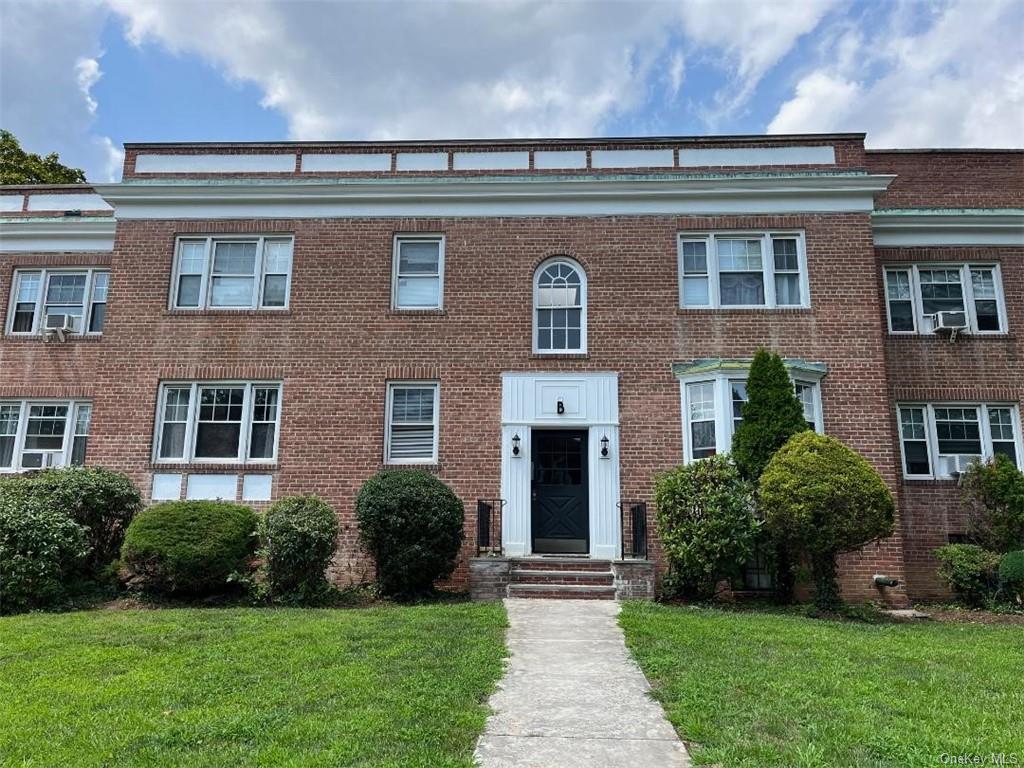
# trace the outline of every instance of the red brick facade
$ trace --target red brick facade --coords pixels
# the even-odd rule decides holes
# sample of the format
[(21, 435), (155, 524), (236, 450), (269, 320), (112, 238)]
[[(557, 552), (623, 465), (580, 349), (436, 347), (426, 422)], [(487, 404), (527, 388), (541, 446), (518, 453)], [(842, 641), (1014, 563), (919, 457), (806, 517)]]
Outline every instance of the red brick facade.
[[(619, 375), (621, 498), (650, 499), (653, 474), (681, 462), (680, 386), (671, 364), (705, 358), (750, 358), (758, 346), (828, 366), (821, 390), (825, 430), (866, 455), (898, 496), (900, 522), (894, 538), (842, 559), (843, 588), (850, 598), (879, 598), (871, 577), (878, 572), (899, 578), (913, 597), (938, 594), (931, 550), (962, 529), (955, 481), (903, 481), (894, 404), (907, 398), (1024, 400), (1024, 349), (1017, 330), (1024, 327), (1024, 248), (875, 248), (869, 211), (780, 214), (308, 218), (244, 219), (118, 219), (112, 252), (56, 253), (0, 251), (0, 310), (7, 319), (13, 270), (35, 265), (110, 265), (112, 276), (104, 335), (57, 344), (5, 335), (0, 342), (0, 398), (78, 397), (94, 403), (87, 462), (126, 471), (148, 495), (153, 471), (153, 438), (159, 383), (168, 380), (262, 379), (284, 382), (278, 460), (271, 468), (274, 497), (315, 492), (337, 508), (343, 531), (335, 570), (339, 581), (368, 577), (371, 566), (358, 550), (353, 503), (361, 482), (382, 467), (386, 383), (400, 378), (440, 381), (439, 474), (473, 511), (475, 499), (501, 496), (501, 373), (512, 371), (611, 371)], [(679, 309), (677, 234), (685, 230), (780, 230), (805, 232), (811, 300), (810, 309), (752, 310)], [(880, 265), (907, 260), (976, 260), (1000, 262), (1011, 332), (992, 338), (968, 338), (955, 345), (939, 338), (888, 336)], [(168, 301), (176, 237), (186, 234), (294, 234), (290, 308), (284, 311), (170, 311)], [(977, 190), (968, 198), (942, 192), (927, 204), (931, 177), (917, 165), (943, 156), (864, 152), (861, 139), (835, 139), (837, 166), (898, 175), (877, 207), (1003, 207), (1021, 204), (1021, 155), (1000, 154), (991, 171), (982, 171), (970, 160), (942, 165), (939, 182)], [(562, 358), (532, 353), (533, 270), (550, 255), (569, 255), (585, 267), (588, 283), (588, 353)], [(444, 310), (408, 313), (390, 309), (393, 236), (414, 231), (445, 234)], [(245, 472), (245, 466), (180, 466), (172, 472)], [(128, 147), (124, 180), (133, 178), (135, 157), (147, 147)], [(466, 558), (473, 552), (475, 515), (467, 514)], [(760, 146), (778, 143), (750, 138), (727, 146)], [(453, 582), (466, 585), (465, 557)], [(904, 599), (903, 587), (884, 596), (895, 603)], [(591, 149), (585, 142), (564, 142), (564, 149)], [(742, 173), (793, 168), (742, 168)]]

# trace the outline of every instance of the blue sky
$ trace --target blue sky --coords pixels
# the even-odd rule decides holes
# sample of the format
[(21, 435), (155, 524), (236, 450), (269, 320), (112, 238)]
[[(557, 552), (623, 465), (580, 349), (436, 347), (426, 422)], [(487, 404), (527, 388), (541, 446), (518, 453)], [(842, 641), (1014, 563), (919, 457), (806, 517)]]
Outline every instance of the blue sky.
[(716, 0), (601, 2), (503, 0), (491, 2), (338, 2), (298, 0), (0, 0), (0, 122), (34, 152), (58, 151), (66, 162), (86, 168), (90, 180), (118, 177), (122, 143), (136, 141), (318, 140), (867, 131), (869, 146), (1022, 146), (1024, 140), (1024, 4), (1017, 0), (890, 0), (881, 4), (846, 0)]

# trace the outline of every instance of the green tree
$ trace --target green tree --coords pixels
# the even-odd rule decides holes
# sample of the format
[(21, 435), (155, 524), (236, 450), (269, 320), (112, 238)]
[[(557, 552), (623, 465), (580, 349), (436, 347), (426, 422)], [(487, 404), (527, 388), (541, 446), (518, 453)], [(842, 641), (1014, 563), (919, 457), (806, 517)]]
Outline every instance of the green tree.
[(68, 184), (85, 182), (85, 174), (83, 170), (66, 166), (60, 163), (58, 154), (54, 152), (44, 156), (24, 151), (17, 138), (9, 131), (0, 129), (0, 184)]
[[(757, 352), (752, 362), (747, 382), (747, 401), (742, 410), (743, 420), (736, 430), (732, 442), (732, 457), (741, 475), (755, 485), (771, 458), (790, 437), (808, 429), (802, 408), (781, 357), (761, 347)], [(766, 540), (767, 534), (759, 543), (758, 548), (771, 556), (775, 578), (775, 590), (777, 602), (792, 603), (794, 586), (793, 556), (785, 539)]]
[(1024, 474), (1016, 466), (1013, 460), (1002, 454), (997, 454), (992, 461), (973, 464), (961, 478), (962, 496), (970, 514), (970, 531), (972, 539), (988, 549), (998, 553), (1004, 553), (1024, 548)]
[(808, 431), (794, 436), (771, 459), (760, 479), (759, 497), (766, 524), (776, 540), (787, 540), (795, 550), (809, 559), (816, 586), (816, 604), (823, 610), (834, 610), (841, 606), (836, 570), (837, 555), (858, 549), (871, 541), (893, 535), (895, 507), (890, 490), (874, 468), (859, 454), (834, 438)]

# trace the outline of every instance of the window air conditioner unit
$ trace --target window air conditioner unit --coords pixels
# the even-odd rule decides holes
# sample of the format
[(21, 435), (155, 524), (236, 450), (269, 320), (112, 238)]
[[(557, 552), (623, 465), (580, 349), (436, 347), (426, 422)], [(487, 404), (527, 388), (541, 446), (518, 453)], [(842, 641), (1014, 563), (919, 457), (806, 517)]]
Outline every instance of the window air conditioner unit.
[(45, 337), (47, 341), (51, 341), (55, 338), (61, 342), (65, 342), (67, 334), (76, 332), (76, 325), (79, 318), (72, 315), (64, 314), (51, 314), (46, 316), (45, 321)]
[(934, 327), (936, 331), (961, 331), (967, 328), (967, 320), (966, 313), (961, 311), (944, 311), (935, 313)]
[(949, 455), (944, 457), (946, 462), (946, 470), (949, 475), (958, 476), (963, 474), (974, 464), (980, 462), (981, 456), (966, 454), (958, 454), (956, 455)]

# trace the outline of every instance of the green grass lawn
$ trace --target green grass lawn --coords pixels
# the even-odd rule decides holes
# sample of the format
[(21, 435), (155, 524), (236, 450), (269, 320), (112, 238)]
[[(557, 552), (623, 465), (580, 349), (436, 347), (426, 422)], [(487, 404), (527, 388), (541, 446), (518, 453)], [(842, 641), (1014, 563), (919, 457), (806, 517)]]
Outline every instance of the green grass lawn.
[(681, 737), (689, 743), (695, 764), (733, 767), (872, 766), (941, 766), (942, 755), (1010, 753), (1024, 766), (1024, 627), (926, 623), (908, 625), (843, 623), (770, 613), (734, 612), (632, 603), (625, 606), (621, 618), (628, 643)]
[(73, 767), (106, 766), (231, 766), (470, 766), (473, 746), (487, 716), (486, 699), (502, 672), (506, 618), (502, 605), (465, 603), (349, 610), (173, 609), (146, 611), (99, 611), (0, 618), (0, 765)]

